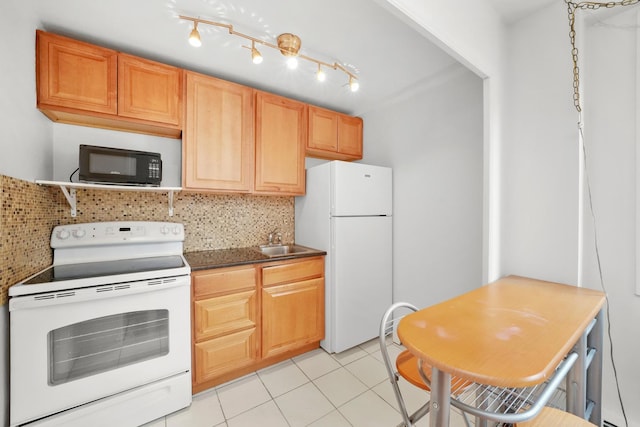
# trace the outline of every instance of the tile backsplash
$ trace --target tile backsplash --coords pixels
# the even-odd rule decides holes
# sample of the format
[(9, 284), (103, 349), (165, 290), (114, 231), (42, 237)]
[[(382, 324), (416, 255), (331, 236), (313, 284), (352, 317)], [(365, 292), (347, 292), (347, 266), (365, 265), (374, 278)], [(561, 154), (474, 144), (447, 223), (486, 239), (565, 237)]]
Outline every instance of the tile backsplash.
[(107, 221), (163, 221), (184, 223), (185, 229), (185, 251), (194, 251), (253, 246), (265, 243), (269, 232), (276, 229), (282, 234), (284, 242), (294, 242), (294, 197), (282, 197), (246, 195), (227, 195), (181, 192), (174, 195), (174, 216), (168, 216), (168, 197), (166, 193), (83, 189), (77, 190), (77, 218), (71, 217), (68, 202), (58, 187), (41, 186), (34, 183), (0, 175), (2, 206), (0, 230), (0, 305), (6, 303), (8, 287), (52, 263), (52, 257), (49, 242), (51, 230), (55, 225)]
[(39, 186), (29, 182), (0, 175), (1, 197), (0, 228), (0, 305), (7, 303), (7, 291), (10, 286), (52, 263), (52, 256), (49, 244), (51, 228), (59, 223), (59, 215), (50, 192), (48, 188)]

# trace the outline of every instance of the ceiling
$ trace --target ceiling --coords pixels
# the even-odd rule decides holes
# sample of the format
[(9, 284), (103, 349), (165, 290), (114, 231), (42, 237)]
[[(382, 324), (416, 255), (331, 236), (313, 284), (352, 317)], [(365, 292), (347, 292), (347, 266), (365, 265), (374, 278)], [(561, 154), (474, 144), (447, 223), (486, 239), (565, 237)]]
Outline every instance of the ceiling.
[[(85, 0), (31, 0), (41, 21), (40, 28), (137, 55), (182, 67), (351, 114), (361, 114), (374, 107), (405, 94), (414, 87), (424, 84), (462, 65), (391, 13), (385, 0), (134, 0), (89, 1)], [(275, 44), (277, 35), (287, 32), (297, 34), (302, 40), (301, 53), (330, 63), (337, 62), (343, 64), (358, 76), (360, 91), (353, 93), (348, 88), (348, 77), (340, 71), (327, 70), (327, 81), (320, 83), (315, 80), (316, 64), (301, 60), (298, 70), (288, 70), (284, 63), (284, 57), (276, 50), (258, 46), (265, 59), (259, 66), (251, 62), (246, 40), (228, 33), (227, 29), (203, 25), (199, 26), (203, 45), (197, 49), (189, 45), (187, 39), (193, 23), (179, 19), (179, 14), (232, 24), (235, 30)], [(506, 21), (516, 19), (555, 0), (489, 0), (503, 13)]]

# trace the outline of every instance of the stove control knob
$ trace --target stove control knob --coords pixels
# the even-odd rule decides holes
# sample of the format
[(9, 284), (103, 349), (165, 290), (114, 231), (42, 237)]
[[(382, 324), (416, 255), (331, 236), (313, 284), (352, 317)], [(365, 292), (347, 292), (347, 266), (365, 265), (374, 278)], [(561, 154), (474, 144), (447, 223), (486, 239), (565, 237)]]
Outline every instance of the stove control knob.
[(66, 229), (62, 229), (58, 231), (57, 231), (56, 235), (58, 239), (63, 240), (64, 240), (70, 237), (70, 233)]
[(168, 234), (170, 230), (169, 229), (167, 226), (162, 226), (160, 230), (160, 232), (164, 235)]
[(76, 238), (81, 238), (85, 236), (86, 235), (86, 231), (83, 229), (75, 229), (77, 230), (73, 230), (72, 235)]
[(175, 226), (172, 231), (174, 235), (179, 235), (181, 231), (180, 226)]

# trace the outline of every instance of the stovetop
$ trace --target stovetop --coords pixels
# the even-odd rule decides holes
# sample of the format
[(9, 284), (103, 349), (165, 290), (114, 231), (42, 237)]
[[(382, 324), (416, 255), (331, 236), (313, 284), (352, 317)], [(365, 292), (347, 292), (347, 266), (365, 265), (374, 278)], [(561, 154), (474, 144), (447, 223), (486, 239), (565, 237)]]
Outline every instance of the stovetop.
[(185, 262), (181, 256), (163, 256), (159, 257), (128, 259), (99, 262), (91, 262), (65, 265), (51, 266), (42, 271), (38, 274), (23, 282), (24, 285), (31, 285), (61, 281), (91, 278), (103, 276), (116, 276), (118, 275), (154, 271), (156, 275), (162, 275), (161, 270), (185, 267)]

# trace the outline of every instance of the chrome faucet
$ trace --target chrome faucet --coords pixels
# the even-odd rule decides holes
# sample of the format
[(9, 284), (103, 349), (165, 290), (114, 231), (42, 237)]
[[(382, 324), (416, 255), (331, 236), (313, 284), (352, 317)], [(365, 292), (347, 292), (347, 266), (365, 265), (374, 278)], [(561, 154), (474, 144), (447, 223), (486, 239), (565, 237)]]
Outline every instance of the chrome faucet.
[(276, 230), (271, 231), (268, 236), (268, 245), (281, 245), (282, 243), (282, 237), (281, 233), (277, 232), (277, 228)]

